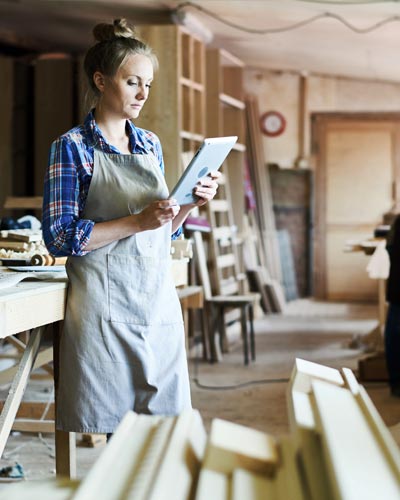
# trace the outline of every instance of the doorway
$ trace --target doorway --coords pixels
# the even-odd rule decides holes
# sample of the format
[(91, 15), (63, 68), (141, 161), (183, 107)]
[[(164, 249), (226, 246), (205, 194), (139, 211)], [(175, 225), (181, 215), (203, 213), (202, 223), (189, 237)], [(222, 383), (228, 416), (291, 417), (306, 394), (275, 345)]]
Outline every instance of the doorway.
[(313, 274), (314, 297), (325, 300), (364, 301), (376, 301), (378, 286), (377, 280), (369, 279), (366, 269), (369, 258), (362, 252), (345, 252), (345, 245), (347, 240), (363, 240), (373, 237), (375, 227), (383, 222), (383, 214), (390, 210), (400, 194), (395, 188), (400, 179), (400, 113), (370, 113), (366, 114), (322, 113), (313, 115), (312, 120), (312, 152), (315, 165), (315, 221), (313, 244), (314, 251)]

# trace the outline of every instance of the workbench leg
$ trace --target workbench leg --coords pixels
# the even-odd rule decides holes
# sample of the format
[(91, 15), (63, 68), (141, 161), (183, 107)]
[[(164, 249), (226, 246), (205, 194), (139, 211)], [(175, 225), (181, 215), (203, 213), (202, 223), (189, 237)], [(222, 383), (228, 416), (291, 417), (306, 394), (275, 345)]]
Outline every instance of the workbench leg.
[[(72, 479), (76, 479), (76, 437), (75, 433), (61, 431), (56, 429), (55, 434), (56, 475), (61, 476), (68, 477)], [(62, 323), (58, 322), (57, 324), (54, 324), (53, 335), (54, 384), (55, 390), (55, 414), (57, 414), (57, 398), (59, 374), (59, 352)]]
[(17, 372), (13, 380), (0, 417), (0, 458), (2, 455), (5, 447), (15, 418), (28, 382), (30, 374), (33, 368), (40, 345), (41, 338), (45, 327), (40, 327), (33, 330), (31, 334), (25, 350), (19, 363)]
[(383, 337), (386, 321), (387, 312), (386, 299), (386, 279), (378, 279), (378, 315), (379, 319), (380, 331)]
[(56, 465), (56, 472), (57, 476), (69, 477), (71, 479), (76, 479), (76, 434), (72, 432), (65, 432), (56, 429), (55, 433)]

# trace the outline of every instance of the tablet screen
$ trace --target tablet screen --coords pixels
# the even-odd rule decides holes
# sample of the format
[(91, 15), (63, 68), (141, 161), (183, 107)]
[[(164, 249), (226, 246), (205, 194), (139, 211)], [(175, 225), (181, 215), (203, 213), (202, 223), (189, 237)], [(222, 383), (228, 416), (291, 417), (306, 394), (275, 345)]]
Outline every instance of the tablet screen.
[(178, 182), (168, 197), (176, 199), (179, 205), (184, 205), (194, 203), (199, 199), (192, 193), (199, 179), (207, 176), (210, 172), (218, 170), (233, 147), (237, 140), (237, 135), (228, 137), (206, 138), (186, 168)]

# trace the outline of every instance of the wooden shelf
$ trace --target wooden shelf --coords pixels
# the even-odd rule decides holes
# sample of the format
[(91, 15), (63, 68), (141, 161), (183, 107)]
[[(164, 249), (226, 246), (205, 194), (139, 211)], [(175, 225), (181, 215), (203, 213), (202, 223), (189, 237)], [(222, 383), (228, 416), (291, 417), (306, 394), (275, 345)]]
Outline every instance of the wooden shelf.
[(233, 148), (234, 151), (245, 152), (246, 150), (246, 145), (240, 143), (236, 143)]
[(243, 75), (244, 63), (235, 56), (225, 50), (217, 49), (208, 49), (206, 55), (207, 83), (206, 87), (207, 105), (207, 136), (238, 136), (238, 141), (229, 155), (222, 169), (227, 176), (228, 181), (226, 186), (220, 188), (220, 197), (228, 196), (228, 190), (231, 194), (230, 196), (233, 201), (231, 219), (241, 232), (244, 225), (245, 202), (244, 197), (244, 181), (246, 141), (245, 118), (245, 108), (243, 84)]
[(154, 87), (138, 122), (138, 126), (155, 132), (160, 138), (163, 150), (167, 185), (171, 188), (176, 184), (183, 171), (184, 165), (182, 153), (194, 153), (205, 136), (206, 125), (205, 120), (205, 48), (202, 42), (180, 26), (172, 25), (138, 26), (138, 36), (149, 44), (157, 55), (163, 70), (156, 74)]
[(204, 137), (204, 135), (192, 133), (185, 130), (181, 130), (180, 132), (180, 136), (182, 139), (186, 139), (190, 141), (194, 141), (199, 143), (203, 141)]
[(220, 57), (221, 65), (224, 66), (232, 66), (244, 68), (245, 65), (244, 62), (229, 52), (224, 49), (220, 49)]
[(192, 81), (189, 79), (184, 77), (180, 77), (180, 84), (187, 87), (192, 88), (201, 92), (205, 91), (204, 90), (204, 84)]
[(219, 98), (222, 103), (233, 107), (242, 110), (246, 109), (245, 108), (245, 104), (244, 102), (229, 95), (222, 93), (220, 93)]

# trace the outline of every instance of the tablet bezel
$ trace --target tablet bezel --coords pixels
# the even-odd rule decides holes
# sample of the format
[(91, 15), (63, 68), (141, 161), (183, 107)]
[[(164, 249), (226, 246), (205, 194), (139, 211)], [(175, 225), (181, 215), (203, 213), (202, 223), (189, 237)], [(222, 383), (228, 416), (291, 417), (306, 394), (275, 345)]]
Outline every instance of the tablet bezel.
[[(208, 175), (211, 171), (215, 171), (219, 169), (237, 141), (238, 136), (227, 136), (225, 137), (219, 137), (205, 138), (175, 186), (170, 193), (169, 198), (176, 199), (179, 205), (185, 205), (195, 203), (198, 199), (197, 195), (192, 194), (198, 180)], [(206, 167), (204, 164), (205, 160), (207, 163)]]

